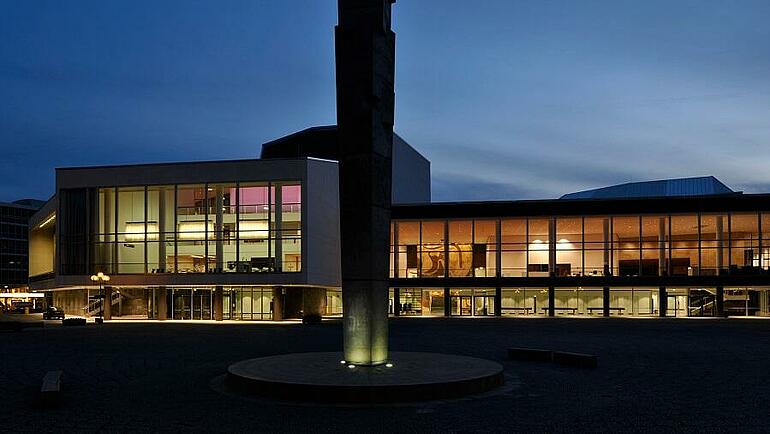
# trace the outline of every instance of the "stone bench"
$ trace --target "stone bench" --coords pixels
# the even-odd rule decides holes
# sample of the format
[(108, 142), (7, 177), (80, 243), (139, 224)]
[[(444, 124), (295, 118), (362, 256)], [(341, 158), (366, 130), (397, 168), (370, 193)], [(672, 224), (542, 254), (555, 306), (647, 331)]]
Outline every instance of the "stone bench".
[(548, 362), (552, 361), (553, 351), (549, 350), (542, 349), (524, 348), (508, 348), (508, 359), (531, 361), (541, 361)]
[(62, 370), (57, 370), (55, 371), (48, 371), (43, 378), (40, 393), (41, 400), (45, 404), (53, 404), (57, 402), (61, 393), (61, 382)]
[(565, 352), (553, 352), (553, 362), (564, 365), (586, 368), (596, 368), (598, 365), (598, 358), (594, 355), (577, 353)]

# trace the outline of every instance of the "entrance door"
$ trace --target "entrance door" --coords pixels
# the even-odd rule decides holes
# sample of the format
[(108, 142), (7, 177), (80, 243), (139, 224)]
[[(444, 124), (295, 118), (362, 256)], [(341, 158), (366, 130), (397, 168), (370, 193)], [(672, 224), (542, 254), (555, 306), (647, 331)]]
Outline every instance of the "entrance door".
[(192, 311), (192, 318), (198, 320), (212, 320), (212, 291), (208, 289), (194, 289), (192, 297), (193, 308)]
[(495, 300), (494, 296), (483, 295), (481, 296), (474, 296), (474, 316), (489, 316), (494, 315), (495, 308), (494, 305)]
[(192, 319), (192, 304), (191, 289), (187, 288), (181, 289), (173, 289), (173, 315), (172, 319), (177, 320), (187, 320)]
[(714, 290), (702, 289), (692, 289), (689, 291), (688, 304), (688, 316), (714, 316), (716, 313), (716, 299)]

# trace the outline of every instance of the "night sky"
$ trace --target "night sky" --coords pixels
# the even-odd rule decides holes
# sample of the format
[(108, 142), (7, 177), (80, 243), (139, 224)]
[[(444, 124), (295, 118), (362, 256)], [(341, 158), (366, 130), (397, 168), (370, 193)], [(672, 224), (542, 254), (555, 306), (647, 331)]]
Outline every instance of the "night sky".
[[(572, 191), (631, 181), (712, 174), (736, 190), (770, 193), (770, 1), (651, 0), (629, 1), (398, 0), (394, 8), (394, 29), (397, 34), (396, 131), (432, 161), (434, 200), (551, 198)], [(335, 0), (85, 1), (6, 0), (0, 5), (0, 202), (29, 197), (46, 199), (54, 192), (54, 167), (257, 157), (262, 143), (308, 126), (335, 123), (334, 39)]]

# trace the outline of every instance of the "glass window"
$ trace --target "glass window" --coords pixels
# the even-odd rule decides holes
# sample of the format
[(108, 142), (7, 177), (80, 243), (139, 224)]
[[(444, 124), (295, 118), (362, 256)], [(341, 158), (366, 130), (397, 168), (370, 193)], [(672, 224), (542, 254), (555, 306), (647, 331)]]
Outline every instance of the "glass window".
[(527, 272), (530, 277), (549, 277), (549, 219), (528, 219), (528, 253)]
[(465, 221), (455, 221), (451, 220), (448, 222), (449, 240), (449, 277), (471, 277), (473, 273), (473, 221), (469, 220)]
[(497, 220), (474, 220), (474, 227), (473, 267), (473, 275), (477, 277), (494, 277), (496, 274), (497, 258)]
[(612, 217), (612, 245), (613, 263), (615, 266), (615, 275), (624, 276), (635, 276), (640, 274), (640, 218), (636, 216), (628, 217)]
[(175, 268), (174, 259), (175, 224), (174, 205), (175, 186), (149, 186), (147, 192), (147, 268), (150, 273), (160, 273), (173, 272)]
[(420, 256), (421, 264), (421, 277), (444, 277), (445, 273), (444, 240), (444, 233), (445, 221), (423, 221), (421, 224), (421, 252)]
[(203, 185), (179, 185), (177, 189), (176, 210), (177, 220), (176, 224), (177, 232), (177, 241), (176, 270), (180, 273), (202, 273), (206, 272), (207, 252), (207, 245), (206, 240), (208, 236), (214, 237), (214, 223), (208, 214), (207, 199), (207, 188)]
[(770, 269), (770, 213), (762, 213), (762, 242), (761, 267), (765, 270)]
[(671, 216), (671, 234), (670, 238), (671, 254), (669, 269), (670, 275), (675, 276), (680, 276), (697, 275), (699, 267), (698, 234), (698, 216), (694, 215), (679, 215), (675, 216)]
[(750, 214), (732, 214), (730, 217), (730, 266), (731, 272), (743, 273), (747, 273), (751, 272), (759, 267), (759, 244), (758, 215), (754, 213)]
[(117, 256), (118, 262), (117, 273), (145, 273), (145, 233), (147, 229), (145, 225), (145, 187), (126, 187), (118, 189), (117, 217), (118, 235)]
[(409, 278), (418, 277), (419, 263), (420, 225), (420, 223), (415, 221), (398, 221), (398, 238), (396, 248), (398, 255), (398, 277), (405, 278)]
[(609, 243), (610, 219), (607, 217), (586, 217), (584, 220), (584, 259), (585, 263), (584, 268), (584, 275), (589, 276), (601, 276), (605, 274), (605, 268), (608, 275), (609, 273), (610, 256)]
[(281, 196), (281, 227), (276, 229), (281, 232), (277, 234), (281, 242), (275, 245), (281, 247), (280, 264), (282, 272), (297, 272), (301, 271), (301, 188), (300, 184), (283, 184), (280, 186)]
[(707, 215), (705, 214), (700, 216), (700, 236), (701, 260), (700, 275), (714, 275), (726, 273), (727, 268), (727, 260), (729, 255), (728, 246), (729, 233), (728, 232), (728, 219), (726, 215)]
[(275, 262), (271, 254), (271, 241), (270, 232), (271, 208), (270, 203), (273, 190), (265, 183), (241, 183), (238, 193), (238, 201), (239, 217), (238, 224), (239, 246), (239, 258), (235, 268), (240, 272), (270, 272), (275, 271)]
[(645, 276), (661, 276), (666, 274), (667, 243), (668, 225), (668, 217), (664, 216), (643, 216), (641, 225), (642, 233), (642, 253), (641, 274)]
[(556, 228), (557, 232), (556, 237), (556, 276), (580, 276), (582, 273), (582, 266), (583, 262), (582, 253), (582, 248), (583, 244), (582, 239), (583, 234), (582, 223), (582, 218), (579, 217), (575, 218), (558, 218), (556, 222)]
[(527, 272), (527, 238), (526, 233), (527, 227), (527, 223), (526, 219), (503, 219), (501, 222), (501, 275), (504, 277), (525, 277)]

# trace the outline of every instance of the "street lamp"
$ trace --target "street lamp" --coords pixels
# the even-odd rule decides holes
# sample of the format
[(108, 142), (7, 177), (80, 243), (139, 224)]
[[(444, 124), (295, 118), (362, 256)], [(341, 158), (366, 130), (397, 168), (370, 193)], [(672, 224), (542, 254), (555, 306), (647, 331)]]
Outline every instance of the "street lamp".
[(102, 272), (98, 272), (97, 274), (90, 277), (91, 280), (99, 283), (99, 296), (101, 300), (99, 317), (96, 322), (99, 324), (103, 323), (103, 317), (104, 305), (105, 301), (103, 291), (103, 286), (104, 282), (108, 282), (110, 280), (110, 276), (107, 275)]

